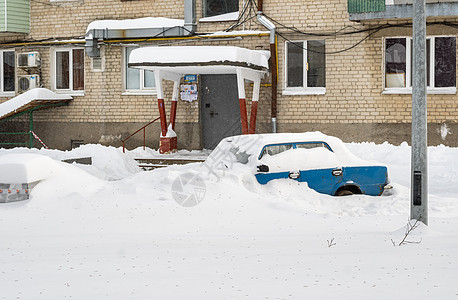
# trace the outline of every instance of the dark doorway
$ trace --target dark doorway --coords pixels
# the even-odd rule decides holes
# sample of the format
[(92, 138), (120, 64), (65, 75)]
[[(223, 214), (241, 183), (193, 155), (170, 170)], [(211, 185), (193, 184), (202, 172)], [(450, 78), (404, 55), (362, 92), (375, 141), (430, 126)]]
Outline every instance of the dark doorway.
[(241, 126), (240, 109), (238, 97), (237, 80), (236, 75), (230, 74), (222, 75), (201, 75), (201, 113), (202, 129), (203, 147), (206, 149), (214, 149), (221, 140), (226, 137), (241, 134)]

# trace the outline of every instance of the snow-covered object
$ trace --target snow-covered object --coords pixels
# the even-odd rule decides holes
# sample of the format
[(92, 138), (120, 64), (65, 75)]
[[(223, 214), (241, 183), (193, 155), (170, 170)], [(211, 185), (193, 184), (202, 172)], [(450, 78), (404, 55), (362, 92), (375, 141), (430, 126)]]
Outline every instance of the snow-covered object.
[(328, 144), (332, 150), (332, 152), (326, 148), (306, 149), (292, 149), (273, 156), (266, 155), (262, 157), (261, 162), (266, 163), (272, 170), (279, 171), (283, 169), (291, 170), (292, 165), (298, 170), (339, 167), (348, 166), (372, 166), (375, 164), (359, 158), (350, 152), (339, 138), (326, 135), (320, 132), (307, 132), (305, 133), (289, 133), (263, 134), (243, 135), (225, 138), (218, 145), (208, 158), (209, 161), (213, 161), (218, 157), (225, 157), (229, 160), (234, 159), (231, 155), (235, 155), (235, 160), (242, 161), (247, 158), (246, 164), (252, 166), (253, 173), (260, 161), (259, 157), (264, 146), (269, 145), (304, 142), (324, 142)]
[(18, 153), (0, 155), (0, 183), (33, 183), (47, 178), (54, 174), (58, 165), (55, 161), (47, 156), (29, 153), (18, 154)]
[(208, 37), (227, 36), (241, 36), (260, 35), (269, 35), (270, 33), (269, 31), (251, 30), (236, 30), (232, 31), (218, 31), (211, 33), (203, 35), (201, 36), (204, 37)]
[(167, 132), (165, 136), (162, 136), (162, 133), (161, 136), (162, 137), (166, 137), (168, 138), (177, 137), (176, 133), (173, 129), (171, 123), (168, 127)]
[[(264, 70), (268, 70), (268, 60), (271, 54), (267, 51), (259, 50), (252, 50), (244, 48), (229, 46), (177, 46), (175, 47), (144, 47), (133, 50), (129, 58), (129, 65), (146, 69), (156, 69), (162, 67), (174, 67), (176, 68), (190, 66), (194, 69), (194, 73), (198, 72), (202, 74), (208, 72), (204, 67), (211, 65), (217, 68), (217, 72), (223, 73), (225, 69), (229, 68), (234, 71), (234, 66), (239, 66)], [(198, 67), (203, 66), (201, 73)]]
[(116, 20), (99, 20), (91, 22), (88, 26), (86, 32), (87, 32), (93, 29), (116, 29), (120, 30), (127, 29), (153, 28), (164, 28), (171, 27), (184, 26), (184, 20), (180, 19), (173, 19), (161, 17), (147, 17), (143, 18), (134, 19)]
[(222, 14), (210, 17), (207, 17), (199, 19), (199, 22), (209, 22), (228, 21), (234, 21), (238, 19), (239, 15), (239, 11), (235, 11), (230, 13)]
[(70, 95), (58, 94), (48, 89), (44, 88), (34, 88), (22, 94), (4, 102), (0, 104), (0, 119), (18, 113), (36, 105), (36, 104), (69, 101), (73, 99)]

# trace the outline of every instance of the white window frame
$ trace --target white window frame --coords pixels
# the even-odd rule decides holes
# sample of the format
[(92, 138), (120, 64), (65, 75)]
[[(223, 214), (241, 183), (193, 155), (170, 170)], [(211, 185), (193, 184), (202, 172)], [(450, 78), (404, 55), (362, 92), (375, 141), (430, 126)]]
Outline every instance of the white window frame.
[[(284, 95), (324, 95), (326, 92), (326, 87), (307, 87), (307, 73), (308, 71), (306, 67), (303, 68), (303, 77), (304, 87), (288, 87), (288, 54), (287, 50), (288, 50), (287, 46), (289, 42), (298, 43), (304, 43), (303, 55), (304, 59), (304, 65), (308, 65), (307, 49), (307, 42), (312, 40), (294, 40), (290, 41), (285, 41), (284, 47), (285, 51), (284, 60), (284, 89), (282, 93)], [(326, 66), (325, 71), (326, 73)]]
[[(412, 49), (412, 45), (413, 41), (411, 36), (398, 36), (394, 37), (385, 37), (383, 40), (383, 54), (382, 67), (383, 73), (382, 80), (383, 94), (412, 94), (411, 78), (412, 74), (412, 64), (413, 62), (411, 57)], [(406, 87), (386, 88), (386, 62), (385, 58), (386, 48), (386, 39), (395, 39), (398, 38), (402, 38), (406, 39)], [(452, 37), (456, 39), (456, 36), (444, 35), (439, 35), (437, 36), (427, 36), (426, 38), (430, 40), (430, 53), (429, 72), (430, 84), (434, 84), (435, 80), (435, 38), (446, 37)], [(456, 86), (454, 87), (441, 87), (427, 86), (427, 94), (456, 94), (457, 90)], [(454, 79), (457, 80), (458, 78)]]
[(139, 47), (131, 46), (124, 46), (126, 47), (122, 47), (122, 79), (123, 95), (156, 95), (157, 91), (156, 87), (152, 88), (144, 86), (144, 74), (145, 70), (143, 69), (139, 69), (140, 79), (139, 77), (140, 83), (140, 88), (138, 89), (127, 89), (127, 64), (128, 60), (127, 55), (127, 49), (130, 48), (137, 48)]
[[(15, 95), (15, 91), (17, 88), (17, 84), (16, 80), (17, 70), (16, 60), (17, 58), (16, 53), (14, 49), (2, 49), (4, 50), (0, 50), (0, 97), (10, 97)], [(15, 90), (13, 91), (4, 91), (4, 79), (3, 60), (3, 53), (5, 52), (14, 52), (14, 57), (15, 67), (14, 71), (15, 71), (14, 77), (15, 83)]]
[(220, 14), (212, 16), (207, 16), (206, 13), (206, 9), (208, 5), (208, 0), (203, 0), (202, 5), (202, 15), (204, 20), (206, 19), (213, 18), (219, 16), (224, 15), (238, 11), (240, 11), (240, 2), (243, 0), (238, 0), (238, 4), (239, 8), (235, 11), (231, 12), (224, 12)]
[[(84, 70), (84, 90), (73, 90), (73, 50), (82, 49), (84, 54), (84, 47), (60, 47), (58, 48), (52, 48), (51, 51), (51, 88), (54, 92), (62, 94), (67, 94), (75, 96), (83, 96), (86, 88), (86, 69), (85, 58), (83, 58)], [(56, 67), (56, 52), (69, 52), (69, 89), (57, 89), (57, 85), (56, 80), (57, 80)]]

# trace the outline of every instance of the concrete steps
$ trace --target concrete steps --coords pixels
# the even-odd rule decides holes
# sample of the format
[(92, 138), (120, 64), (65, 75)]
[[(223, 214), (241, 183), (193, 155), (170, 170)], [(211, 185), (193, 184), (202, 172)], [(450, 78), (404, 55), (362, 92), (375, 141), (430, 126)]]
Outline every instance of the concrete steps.
[(165, 167), (173, 165), (180, 165), (192, 163), (202, 162), (206, 159), (192, 158), (138, 158), (134, 160), (136, 160), (138, 164), (138, 166), (144, 170), (153, 170), (153, 169)]

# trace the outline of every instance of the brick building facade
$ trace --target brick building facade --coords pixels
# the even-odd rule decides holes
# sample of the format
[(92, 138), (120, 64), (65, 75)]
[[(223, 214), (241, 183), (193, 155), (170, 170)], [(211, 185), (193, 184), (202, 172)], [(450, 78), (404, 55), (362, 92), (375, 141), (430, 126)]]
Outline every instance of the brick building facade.
[[(219, 9), (209, 10), (211, 4), (222, 2), (218, 0), (194, 0), (196, 25), (195, 32), (182, 37), (148, 36), (141, 38), (99, 39), (100, 59), (91, 58), (86, 52), (86, 30), (93, 21), (134, 19), (146, 17), (184, 19), (186, 14), (185, 1), (55, 0), (49, 1), (30, 1), (30, 33), (3, 33), (0, 37), (0, 52), (13, 51), (16, 57), (21, 53), (39, 52), (41, 59), (40, 68), (15, 68), (15, 91), (0, 89), (0, 102), (6, 101), (19, 93), (18, 76), (26, 74), (40, 74), (40, 86), (74, 96), (68, 106), (39, 111), (34, 114), (36, 133), (52, 148), (69, 149), (72, 141), (120, 146), (123, 139), (159, 115), (155, 90), (147, 81), (145, 72), (129, 73), (126, 59), (129, 49), (151, 45), (167, 47), (180, 46), (234, 46), (256, 50), (270, 51), (269, 31), (257, 20), (256, 14), (261, 4), (263, 13), (275, 26), (278, 79), (275, 108), (272, 105), (272, 74), (268, 73), (262, 80), (256, 132), (263, 133), (272, 131), (272, 109), (276, 109), (277, 132), (319, 131), (340, 137), (345, 141), (366, 141), (399, 143), (410, 140), (411, 122), (410, 55), (411, 19), (390, 16), (369, 18), (349, 14), (346, 0), (332, 1), (231, 1), (239, 6), (239, 14), (222, 14)], [(429, 38), (431, 86), (428, 101), (429, 143), (458, 146), (456, 86), (456, 18), (439, 14), (428, 18), (427, 34)], [(177, 123), (178, 148), (197, 149), (204, 147), (202, 136), (202, 109), (200, 99), (192, 102), (178, 100)], [(157, 121), (147, 129), (147, 146), (158, 148), (160, 126)], [(2, 131), (20, 127), (26, 120), (19, 118), (0, 125)], [(128, 148), (138, 147), (144, 138), (140, 135), (128, 140)], [(170, 109), (171, 84), (166, 86), (166, 109)], [(133, 83), (135, 87), (129, 88), (128, 76), (139, 76)], [(63, 72), (69, 73), (66, 83), (60, 78)], [(252, 85), (246, 84), (247, 91), (252, 91)], [(222, 21), (218, 15), (231, 19)], [(225, 13), (235, 9), (226, 7)], [(200, 85), (199, 95), (203, 92)]]

